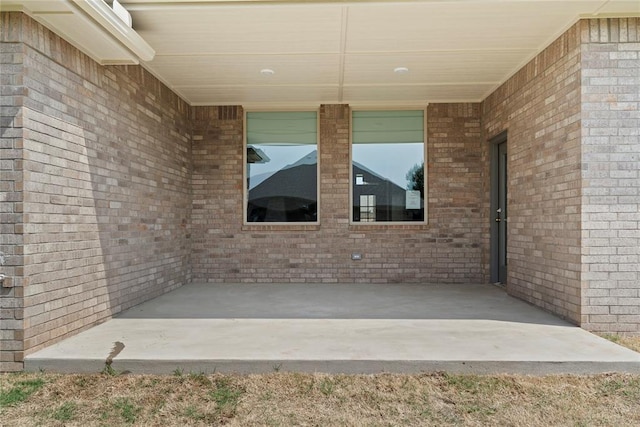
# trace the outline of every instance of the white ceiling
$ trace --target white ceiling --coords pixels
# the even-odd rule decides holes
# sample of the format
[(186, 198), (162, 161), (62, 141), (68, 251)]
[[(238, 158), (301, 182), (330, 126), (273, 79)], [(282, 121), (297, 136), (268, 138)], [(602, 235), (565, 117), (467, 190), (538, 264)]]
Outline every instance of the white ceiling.
[[(134, 29), (156, 52), (154, 59), (142, 64), (192, 105), (224, 105), (237, 104), (255, 108), (314, 106), (324, 103), (348, 103), (354, 105), (423, 105), (430, 102), (480, 101), (581, 17), (640, 16), (640, 0), (518, 0), (326, 1), (204, 0), (119, 0), (132, 15)], [(393, 73), (395, 67), (408, 67), (410, 72), (404, 74)], [(260, 71), (267, 67), (276, 73), (265, 77)]]

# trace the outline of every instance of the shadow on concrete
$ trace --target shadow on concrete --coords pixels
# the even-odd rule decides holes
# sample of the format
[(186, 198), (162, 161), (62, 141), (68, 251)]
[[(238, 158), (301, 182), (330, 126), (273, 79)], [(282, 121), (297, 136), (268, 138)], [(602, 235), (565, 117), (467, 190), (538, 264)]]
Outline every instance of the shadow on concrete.
[(508, 295), (500, 288), (490, 285), (377, 284), (190, 284), (123, 312), (118, 317), (122, 319), (346, 319), (438, 319), (491, 320), (549, 325), (569, 325), (565, 321)]

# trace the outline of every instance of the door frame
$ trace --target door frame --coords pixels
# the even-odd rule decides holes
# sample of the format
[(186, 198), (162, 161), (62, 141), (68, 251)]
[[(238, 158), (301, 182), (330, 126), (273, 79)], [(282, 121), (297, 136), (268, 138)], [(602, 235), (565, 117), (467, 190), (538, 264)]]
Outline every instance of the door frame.
[[(490, 225), (490, 279), (491, 283), (496, 283), (500, 282), (500, 238), (499, 225), (495, 219), (495, 214), (499, 206), (500, 187), (499, 164), (499, 148), (500, 144), (507, 144), (507, 131), (505, 130), (489, 140), (490, 148), (490, 213), (489, 217)], [(505, 250), (506, 252), (506, 235), (505, 238)], [(501, 284), (506, 285), (506, 283)]]

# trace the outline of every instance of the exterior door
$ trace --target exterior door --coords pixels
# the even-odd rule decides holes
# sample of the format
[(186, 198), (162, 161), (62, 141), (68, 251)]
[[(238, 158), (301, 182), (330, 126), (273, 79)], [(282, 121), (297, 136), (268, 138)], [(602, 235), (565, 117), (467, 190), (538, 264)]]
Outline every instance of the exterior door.
[(497, 138), (492, 148), (493, 153), (492, 160), (492, 171), (491, 176), (492, 186), (491, 191), (492, 197), (490, 222), (491, 220), (491, 277), (493, 283), (498, 282), (506, 285), (507, 275), (507, 227), (508, 223), (507, 198), (507, 150), (506, 133)]

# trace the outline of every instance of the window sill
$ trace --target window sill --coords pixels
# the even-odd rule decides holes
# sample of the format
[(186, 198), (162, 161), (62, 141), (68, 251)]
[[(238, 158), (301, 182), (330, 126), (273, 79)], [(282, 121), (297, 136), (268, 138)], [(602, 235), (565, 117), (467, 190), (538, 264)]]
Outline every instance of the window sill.
[(349, 231), (354, 231), (385, 230), (425, 230), (430, 228), (429, 224), (425, 222), (415, 223), (409, 223), (405, 222), (401, 223), (381, 222), (374, 222), (365, 224), (361, 223), (349, 223)]
[(257, 224), (244, 224), (241, 229), (244, 231), (315, 231), (320, 230), (320, 223), (303, 224), (293, 223), (289, 224), (279, 223), (259, 223)]

